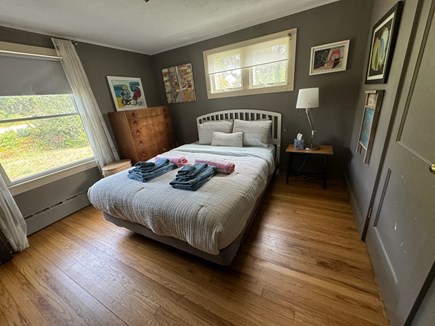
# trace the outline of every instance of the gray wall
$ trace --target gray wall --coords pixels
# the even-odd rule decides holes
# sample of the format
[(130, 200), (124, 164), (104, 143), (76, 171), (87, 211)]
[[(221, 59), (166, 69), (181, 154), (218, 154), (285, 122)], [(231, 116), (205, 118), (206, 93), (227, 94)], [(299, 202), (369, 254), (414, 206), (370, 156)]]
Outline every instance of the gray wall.
[[(362, 77), (359, 104), (354, 121), (354, 132), (352, 136), (351, 148), (356, 146), (363, 109), (364, 91), (372, 89), (379, 89), (386, 90), (373, 148), (370, 164), (362, 164), (362, 155), (354, 153), (349, 170), (349, 181), (352, 202), (358, 227), (362, 232), (368, 211), (372, 204), (372, 198), (382, 190), (378, 182), (384, 159), (388, 149), (388, 141), (391, 134), (391, 129), (394, 122), (395, 110), (400, 91), (399, 86), (405, 75), (406, 71), (402, 71), (408, 59), (408, 46), (410, 42), (411, 31), (419, 0), (405, 0), (404, 7), (395, 52), (387, 84), (365, 85)], [(418, 311), (412, 324), (420, 326), (433, 325), (435, 318), (435, 283), (432, 283)], [(373, 25), (391, 8), (396, 4), (397, 0), (374, 0), (371, 25)], [(370, 43), (367, 42), (366, 59), (369, 54)], [(379, 287), (383, 289), (383, 284), (379, 283)], [(386, 262), (384, 268), (388, 268)], [(370, 249), (370, 254), (374, 254)], [(383, 280), (378, 278), (378, 282)], [(416, 264), (415, 269), (419, 268)]]
[(141, 78), (148, 107), (161, 105), (154, 80), (153, 76), (154, 72), (151, 65), (151, 57), (147, 55), (120, 50), (80, 42), (76, 45), (76, 49), (81, 61), (100, 109), (110, 131), (111, 129), (107, 114), (116, 110), (111, 95), (106, 76), (138, 77)]
[[(355, 109), (359, 94), (361, 76), (365, 61), (365, 52), (369, 30), (372, 1), (362, 0), (341, 1), (218, 37), (152, 56), (156, 86), (158, 85), (162, 103), (166, 103), (161, 72), (162, 68), (190, 62), (193, 66), (197, 102), (169, 104), (174, 121), (175, 130), (179, 143), (185, 143), (197, 140), (197, 135), (195, 118), (199, 115), (218, 110), (237, 108), (248, 108), (272, 110), (283, 114), (283, 131), (282, 140), (284, 150), (291, 143), (298, 132), (302, 132), (307, 138), (309, 134), (309, 127), (304, 111), (295, 109), (298, 88), (320, 87), (320, 108), (313, 111), (315, 126), (318, 130), (316, 137), (318, 143), (332, 144), (336, 154), (332, 162), (332, 168), (337, 171), (344, 172), (351, 156), (349, 148), (353, 125)], [(254, 95), (208, 100), (207, 97), (202, 54), (204, 50), (221, 46), (280, 31), (291, 28), (298, 28), (295, 82), (295, 91), (260, 95)], [(349, 55), (348, 69), (343, 72), (309, 76), (310, 47), (338, 41), (351, 39)], [(282, 152), (281, 159), (284, 170), (286, 167), (287, 157)]]
[(433, 326), (435, 321), (435, 282), (432, 282), (431, 286), (426, 294), (416, 315), (413, 322), (413, 325), (420, 326)]
[[(399, 83), (402, 76), (402, 68), (406, 59), (406, 52), (410, 37), (412, 23), (415, 15), (416, 6), (416, 2), (405, 1), (397, 42), (387, 84), (365, 84), (365, 75), (363, 75), (360, 82), (361, 86), (359, 93), (359, 98), (357, 104), (357, 109), (353, 125), (353, 133), (350, 148), (352, 155), (349, 168), (349, 182), (351, 194), (351, 199), (354, 210), (359, 231), (362, 232), (367, 214), (372, 204), (372, 197), (374, 197), (378, 181), (380, 170), (380, 166), (386, 149), (385, 147), (392, 124), (392, 117), (398, 89)], [(369, 164), (364, 164), (362, 155), (355, 152), (364, 107), (365, 91), (375, 89), (385, 90), (384, 98), (381, 111), (371, 156)], [(375, 0), (370, 25), (372, 26), (387, 12), (398, 2), (395, 0)], [(368, 60), (370, 44), (370, 39), (366, 45), (366, 58), (364, 62)]]

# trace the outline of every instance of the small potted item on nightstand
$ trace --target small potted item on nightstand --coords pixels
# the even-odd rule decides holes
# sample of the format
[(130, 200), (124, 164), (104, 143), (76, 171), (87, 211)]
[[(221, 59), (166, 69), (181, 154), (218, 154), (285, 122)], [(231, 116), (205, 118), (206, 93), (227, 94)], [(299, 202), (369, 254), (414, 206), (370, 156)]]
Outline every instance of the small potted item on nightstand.
[(299, 132), (294, 140), (294, 149), (299, 150), (304, 150), (304, 140), (301, 133), (300, 134)]

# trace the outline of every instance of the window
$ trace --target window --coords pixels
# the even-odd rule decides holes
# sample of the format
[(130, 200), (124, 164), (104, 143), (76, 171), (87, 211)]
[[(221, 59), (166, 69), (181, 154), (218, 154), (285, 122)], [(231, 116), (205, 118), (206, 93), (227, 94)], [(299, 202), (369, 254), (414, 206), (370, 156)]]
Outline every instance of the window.
[(3, 42), (0, 42), (0, 173), (10, 188), (17, 193), (57, 178), (64, 177), (73, 171), (88, 168), (93, 160), (93, 155), (68, 82), (62, 67), (53, 49), (49, 49)]
[(225, 46), (208, 50), (203, 53), (207, 84), (208, 98), (214, 98), (247, 95), (252, 94), (279, 92), (293, 90), (295, 56), (296, 34), (296, 29), (293, 29)]
[(68, 166), (93, 157), (83, 125), (71, 94), (58, 94), (56, 95), (7, 96), (0, 96), (0, 160), (3, 171), (11, 185), (45, 173), (55, 171), (62, 167)]

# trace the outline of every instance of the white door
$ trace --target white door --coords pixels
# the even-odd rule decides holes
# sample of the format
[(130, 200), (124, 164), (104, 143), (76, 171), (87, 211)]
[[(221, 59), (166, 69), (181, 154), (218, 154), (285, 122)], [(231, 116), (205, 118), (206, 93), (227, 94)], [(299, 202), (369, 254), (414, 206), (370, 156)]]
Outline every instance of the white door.
[(381, 179), (366, 240), (372, 259), (378, 281), (387, 310), (392, 325), (403, 325), (408, 317), (419, 293), (434, 263), (435, 255), (435, 165), (435, 122), (435, 23), (433, 19), (435, 7), (435, 0), (424, 0), (418, 25), (409, 59), (409, 63), (403, 83), (393, 127), (384, 163), (382, 169)]

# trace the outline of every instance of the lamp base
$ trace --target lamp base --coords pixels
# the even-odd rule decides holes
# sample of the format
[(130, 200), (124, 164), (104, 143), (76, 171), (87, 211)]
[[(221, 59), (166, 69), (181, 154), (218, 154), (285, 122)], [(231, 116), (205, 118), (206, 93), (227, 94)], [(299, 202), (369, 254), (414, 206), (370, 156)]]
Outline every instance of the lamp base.
[(320, 148), (320, 146), (318, 145), (314, 145), (314, 144), (310, 146), (308, 146), (304, 149), (309, 150), (319, 150)]

